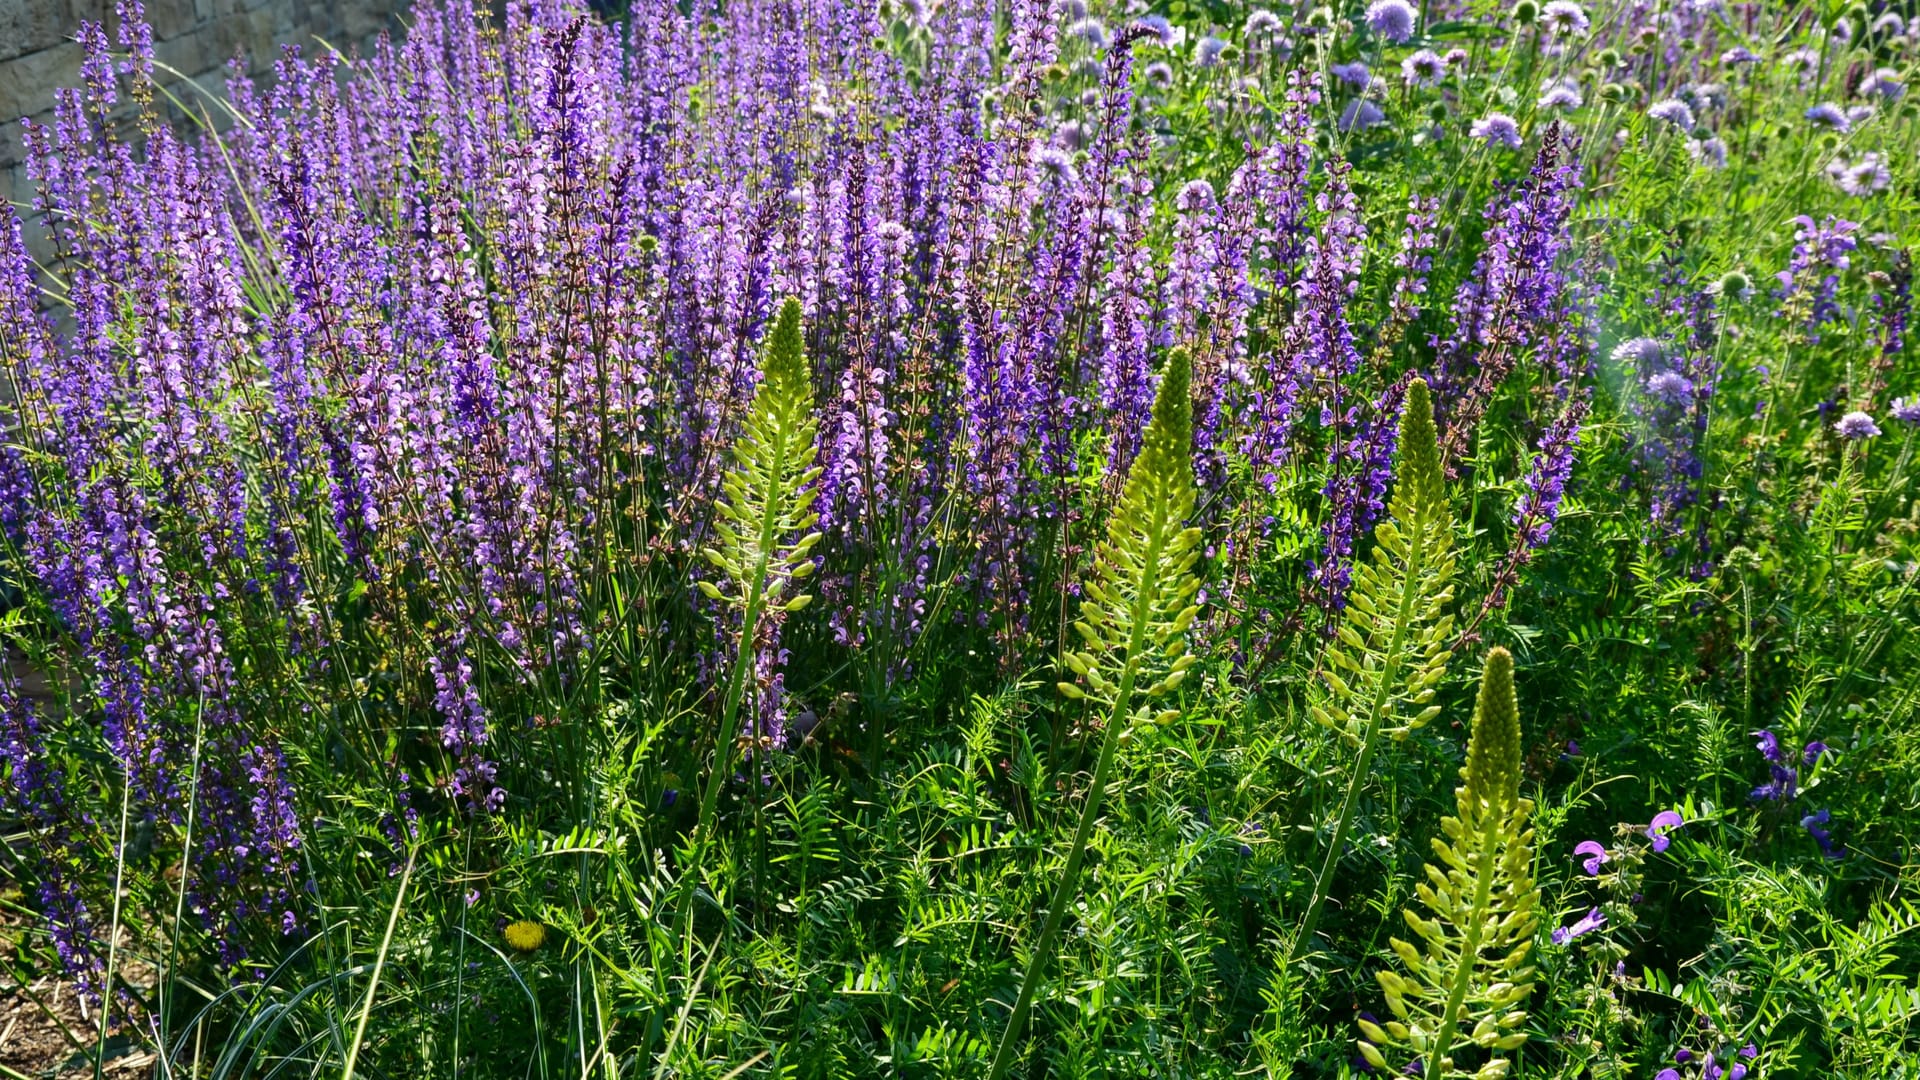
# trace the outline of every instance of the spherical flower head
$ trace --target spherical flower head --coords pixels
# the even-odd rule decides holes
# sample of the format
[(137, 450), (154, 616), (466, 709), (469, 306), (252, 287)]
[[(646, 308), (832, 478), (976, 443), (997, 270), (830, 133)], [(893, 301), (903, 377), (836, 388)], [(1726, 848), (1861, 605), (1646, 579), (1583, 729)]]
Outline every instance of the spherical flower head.
[(1244, 33), (1248, 38), (1267, 36), (1280, 32), (1283, 25), (1281, 19), (1274, 12), (1264, 9), (1258, 9), (1249, 14), (1244, 25)]
[(1165, 61), (1155, 61), (1145, 67), (1144, 74), (1148, 82), (1152, 85), (1165, 88), (1173, 83), (1173, 70), (1170, 64)]
[(1710, 170), (1717, 171), (1726, 168), (1728, 151), (1725, 142), (1720, 138), (1715, 136), (1704, 139), (1689, 140), (1687, 144), (1689, 155), (1695, 163)]
[(1905, 87), (1897, 72), (1888, 68), (1879, 68), (1863, 81), (1860, 89), (1863, 94), (1878, 96), (1888, 102), (1898, 101), (1904, 95)]
[(1588, 840), (1582, 842), (1574, 848), (1574, 856), (1587, 856), (1582, 862), (1582, 866), (1587, 876), (1597, 876), (1602, 866), (1610, 860), (1610, 855), (1602, 844), (1596, 841)]
[(1444, 63), (1449, 70), (1455, 70), (1466, 64), (1470, 54), (1464, 49), (1456, 47), (1447, 51), (1443, 56)]
[(1491, 145), (1502, 145), (1512, 148), (1519, 148), (1523, 143), (1517, 122), (1509, 115), (1498, 112), (1491, 112), (1471, 123), (1469, 133), (1471, 137), (1482, 140)]
[(1648, 337), (1636, 337), (1621, 342), (1610, 352), (1610, 358), (1617, 364), (1651, 365), (1666, 356), (1666, 348), (1659, 340)]
[(1374, 0), (1367, 9), (1365, 18), (1369, 29), (1377, 36), (1392, 43), (1404, 42), (1411, 37), (1417, 20), (1417, 11), (1405, 0)]
[(1056, 181), (1063, 183), (1071, 183), (1075, 174), (1072, 156), (1063, 148), (1052, 146), (1043, 146), (1034, 153), (1034, 161), (1044, 174)]
[(1685, 823), (1684, 818), (1676, 811), (1668, 810), (1656, 814), (1645, 830), (1645, 834), (1651, 842), (1650, 846), (1654, 852), (1665, 852), (1671, 844), (1671, 831), (1682, 827)]
[(1650, 106), (1646, 114), (1652, 119), (1666, 123), (1684, 130), (1691, 130), (1695, 122), (1694, 111), (1684, 102), (1677, 98), (1666, 98)]
[(1894, 400), (1891, 405), (1891, 413), (1894, 419), (1910, 425), (1920, 425), (1920, 397), (1902, 397)]
[(1090, 47), (1097, 50), (1105, 48), (1108, 42), (1107, 28), (1098, 18), (1084, 18), (1072, 24), (1067, 31), (1069, 36), (1083, 41)]
[(1903, 33), (1905, 29), (1905, 23), (1900, 15), (1889, 10), (1876, 18), (1870, 25), (1870, 30), (1874, 35), (1888, 37), (1897, 36)]
[(1215, 66), (1220, 60), (1229, 44), (1224, 40), (1210, 35), (1202, 39), (1195, 47), (1194, 60), (1197, 65), (1204, 68)]
[(1442, 57), (1430, 50), (1421, 49), (1404, 58), (1401, 63), (1401, 72), (1404, 80), (1411, 86), (1429, 87), (1437, 85), (1445, 76), (1447, 69), (1446, 61)]
[(1759, 63), (1761, 59), (1750, 50), (1743, 46), (1736, 46), (1723, 52), (1720, 57), (1720, 63), (1724, 65)]
[(1545, 109), (1574, 110), (1583, 106), (1583, 98), (1577, 84), (1573, 80), (1563, 78), (1550, 81), (1544, 85), (1542, 94), (1538, 100), (1538, 107)]
[(1646, 390), (1650, 396), (1671, 402), (1682, 402), (1691, 396), (1694, 388), (1690, 380), (1680, 373), (1669, 371), (1655, 374), (1647, 379)]
[(1550, 0), (1542, 10), (1541, 21), (1550, 31), (1559, 36), (1571, 36), (1585, 33), (1590, 28), (1590, 20), (1581, 5), (1570, 0)]
[(1136, 19), (1133, 25), (1164, 46), (1176, 45), (1176, 33), (1171, 23), (1164, 15), (1148, 14)]
[(503, 936), (510, 947), (520, 952), (531, 952), (538, 949), (546, 939), (546, 929), (540, 922), (531, 920), (517, 920), (507, 925), (503, 931)]
[(1826, 172), (1843, 193), (1851, 197), (1866, 198), (1885, 190), (1891, 182), (1891, 174), (1885, 162), (1877, 152), (1868, 152), (1850, 164), (1838, 157), (1828, 164)]
[(1357, 98), (1347, 104), (1337, 122), (1340, 131), (1349, 132), (1357, 129), (1362, 130), (1385, 123), (1385, 115), (1374, 103), (1363, 98)]
[(1851, 125), (1844, 112), (1838, 105), (1831, 103), (1822, 103), (1809, 108), (1805, 113), (1805, 118), (1816, 126), (1840, 133), (1844, 133), (1850, 130)]
[(1844, 415), (1834, 426), (1836, 432), (1842, 437), (1851, 441), (1859, 441), (1881, 435), (1881, 430), (1870, 415), (1861, 411), (1851, 411)]
[(1369, 84), (1371, 76), (1367, 65), (1359, 60), (1349, 63), (1332, 65), (1329, 71), (1338, 81), (1363, 89)]

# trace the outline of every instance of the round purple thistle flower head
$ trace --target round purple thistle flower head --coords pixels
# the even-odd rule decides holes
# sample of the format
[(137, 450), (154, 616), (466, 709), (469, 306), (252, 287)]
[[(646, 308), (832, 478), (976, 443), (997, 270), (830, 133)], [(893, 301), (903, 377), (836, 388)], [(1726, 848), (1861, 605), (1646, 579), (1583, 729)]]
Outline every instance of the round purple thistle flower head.
[(1720, 64), (1729, 65), (1744, 63), (1758, 63), (1760, 58), (1744, 46), (1736, 46), (1723, 52), (1720, 57)]
[(1471, 137), (1485, 141), (1490, 145), (1504, 145), (1511, 148), (1519, 148), (1523, 143), (1517, 122), (1509, 115), (1498, 112), (1491, 112), (1471, 123), (1469, 133)]
[(1154, 14), (1140, 16), (1134, 23), (1134, 26), (1156, 39), (1159, 44), (1169, 46), (1176, 44), (1173, 26), (1165, 16)]
[(1881, 435), (1881, 430), (1870, 415), (1861, 411), (1851, 411), (1844, 415), (1834, 426), (1837, 433), (1842, 437), (1852, 441), (1859, 441)]
[(1367, 9), (1365, 18), (1369, 28), (1374, 34), (1391, 43), (1405, 42), (1411, 37), (1417, 20), (1417, 13), (1407, 0), (1374, 0)]
[(1329, 70), (1333, 77), (1344, 83), (1363, 89), (1369, 84), (1371, 78), (1369, 68), (1364, 62), (1356, 61), (1348, 63), (1332, 65)]
[(1597, 876), (1602, 866), (1611, 859), (1605, 847), (1596, 841), (1588, 840), (1582, 842), (1574, 848), (1575, 856), (1587, 856), (1581, 864), (1587, 876)]
[(1069, 36), (1079, 38), (1095, 50), (1106, 48), (1108, 41), (1108, 35), (1106, 25), (1096, 18), (1084, 18), (1070, 25), (1068, 32)]
[(1428, 87), (1436, 85), (1444, 78), (1447, 68), (1445, 60), (1431, 50), (1421, 49), (1403, 59), (1400, 66), (1403, 78), (1409, 85)]
[(1897, 420), (1910, 425), (1920, 425), (1920, 397), (1909, 398), (1903, 397), (1894, 399), (1891, 405), (1892, 416)]
[(1691, 130), (1695, 122), (1693, 111), (1685, 102), (1677, 98), (1666, 98), (1650, 106), (1646, 114), (1652, 119), (1664, 122), (1684, 130)]
[(1201, 67), (1211, 67), (1218, 63), (1222, 55), (1228, 46), (1227, 42), (1217, 37), (1209, 36), (1202, 39), (1196, 46), (1194, 56), (1196, 64)]
[(1550, 0), (1542, 10), (1541, 21), (1554, 34), (1564, 36), (1584, 33), (1590, 28), (1590, 20), (1581, 5), (1570, 0)]
[(1620, 342), (1610, 353), (1611, 360), (1618, 364), (1652, 364), (1665, 356), (1665, 346), (1656, 339), (1648, 337), (1636, 337)]
[(1727, 163), (1727, 146), (1721, 138), (1716, 136), (1703, 139), (1689, 140), (1687, 147), (1690, 156), (1694, 162), (1710, 170), (1717, 171), (1725, 168)]
[(1336, 124), (1341, 132), (1345, 132), (1377, 126), (1385, 122), (1385, 115), (1374, 103), (1363, 98), (1356, 98), (1346, 106)]
[(1264, 9), (1258, 9), (1249, 14), (1245, 22), (1243, 30), (1244, 35), (1248, 40), (1276, 35), (1281, 32), (1283, 25), (1279, 17), (1271, 11)]
[(1540, 108), (1570, 110), (1580, 108), (1584, 100), (1574, 80), (1563, 78), (1549, 81), (1543, 88), (1538, 104)]
[(1678, 372), (1668, 371), (1653, 375), (1647, 380), (1646, 389), (1649, 395), (1669, 401), (1678, 402), (1684, 400), (1692, 394), (1693, 388), (1691, 381)]
[(1897, 101), (1904, 95), (1905, 87), (1897, 72), (1888, 68), (1879, 68), (1861, 83), (1861, 94), (1876, 95), (1889, 102)]
[(1807, 120), (1818, 126), (1842, 133), (1848, 132), (1851, 125), (1845, 113), (1838, 105), (1831, 103), (1821, 103), (1808, 109), (1804, 115)]
[(1645, 834), (1651, 842), (1651, 849), (1656, 852), (1664, 852), (1671, 844), (1670, 832), (1685, 825), (1684, 819), (1677, 811), (1667, 810), (1656, 814), (1645, 830)]

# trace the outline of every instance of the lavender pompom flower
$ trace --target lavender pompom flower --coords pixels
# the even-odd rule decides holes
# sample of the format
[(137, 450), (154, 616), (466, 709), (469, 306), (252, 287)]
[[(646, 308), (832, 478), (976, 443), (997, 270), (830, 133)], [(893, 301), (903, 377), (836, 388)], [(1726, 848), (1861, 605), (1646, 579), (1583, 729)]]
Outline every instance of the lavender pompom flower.
[(1372, 102), (1364, 98), (1356, 98), (1344, 108), (1337, 122), (1340, 131), (1349, 132), (1378, 126), (1387, 122), (1384, 113)]
[(1893, 400), (1890, 407), (1891, 415), (1897, 420), (1909, 425), (1920, 426), (1920, 397), (1901, 397)]
[(1885, 191), (1891, 181), (1891, 174), (1885, 161), (1878, 152), (1869, 152), (1850, 163), (1838, 157), (1829, 163), (1825, 171), (1839, 189), (1849, 197), (1864, 198)]
[(1694, 162), (1710, 170), (1717, 171), (1726, 168), (1728, 157), (1728, 149), (1725, 141), (1716, 135), (1703, 139), (1688, 140), (1687, 151)]
[(1607, 922), (1605, 914), (1597, 907), (1591, 909), (1588, 914), (1569, 926), (1559, 927), (1552, 931), (1551, 938), (1554, 944), (1562, 946), (1566, 945), (1572, 940), (1595, 930), (1603, 928)]
[(1412, 35), (1417, 21), (1417, 11), (1405, 0), (1374, 0), (1366, 10), (1365, 19), (1370, 30), (1385, 41), (1397, 44), (1407, 41)]
[(1673, 126), (1683, 130), (1691, 130), (1695, 124), (1695, 116), (1690, 106), (1685, 102), (1677, 98), (1666, 98), (1648, 107), (1647, 114), (1650, 118)]
[(1850, 130), (1851, 124), (1846, 114), (1838, 105), (1831, 103), (1821, 103), (1809, 108), (1804, 114), (1805, 118), (1816, 126), (1824, 128), (1840, 133), (1845, 133)]
[(1408, 85), (1419, 87), (1431, 87), (1437, 85), (1446, 76), (1447, 64), (1443, 58), (1429, 49), (1420, 49), (1401, 60), (1402, 77)]
[(1905, 86), (1897, 71), (1887, 68), (1881, 68), (1876, 70), (1863, 81), (1860, 87), (1860, 92), (1865, 95), (1876, 96), (1887, 102), (1896, 102), (1904, 96)]
[(1596, 876), (1601, 872), (1601, 867), (1611, 859), (1610, 854), (1602, 844), (1592, 839), (1580, 843), (1573, 849), (1575, 857), (1586, 856), (1582, 863), (1583, 870), (1589, 876)]
[(1214, 36), (1208, 36), (1201, 39), (1195, 47), (1194, 61), (1198, 67), (1209, 68), (1217, 65), (1228, 47), (1228, 41)]
[(1548, 81), (1543, 87), (1543, 91), (1537, 103), (1540, 108), (1549, 109), (1571, 110), (1580, 108), (1583, 104), (1583, 99), (1577, 84), (1571, 79), (1561, 78)]
[(1334, 78), (1349, 85), (1364, 90), (1371, 82), (1370, 68), (1362, 61), (1354, 61), (1349, 63), (1331, 65), (1330, 72)]
[(1879, 436), (1882, 432), (1870, 415), (1861, 411), (1849, 411), (1833, 426), (1836, 433), (1847, 440), (1856, 442)]
[(1491, 112), (1471, 123), (1469, 131), (1470, 137), (1481, 140), (1491, 145), (1501, 145), (1517, 149), (1523, 144), (1518, 124), (1511, 116), (1498, 112)]
[(1554, 34), (1562, 37), (1585, 33), (1590, 27), (1590, 20), (1583, 7), (1572, 0), (1550, 0), (1541, 11), (1541, 23)]
[(1655, 815), (1645, 830), (1645, 834), (1651, 842), (1650, 847), (1656, 853), (1666, 851), (1672, 843), (1671, 832), (1685, 825), (1684, 819), (1677, 811), (1667, 810)]

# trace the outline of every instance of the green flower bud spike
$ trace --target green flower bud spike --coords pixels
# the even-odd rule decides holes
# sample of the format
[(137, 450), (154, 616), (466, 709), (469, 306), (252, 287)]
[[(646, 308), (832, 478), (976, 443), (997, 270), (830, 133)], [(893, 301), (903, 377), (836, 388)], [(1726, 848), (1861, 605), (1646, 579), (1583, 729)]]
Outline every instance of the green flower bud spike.
[(1184, 349), (1175, 349), (1168, 358), (1139, 455), (1135, 459), (1088, 582), (1076, 627), (1084, 648), (1064, 655), (1062, 674), (1079, 678), (1058, 684), (1065, 697), (1101, 705), (1108, 716), (1093, 779), (1065, 865), (989, 1073), (989, 1080), (1002, 1080), (1010, 1066), (1065, 913), (1077, 895), (1077, 878), (1120, 743), (1132, 728), (1172, 724), (1180, 711), (1158, 704), (1176, 690), (1194, 659), (1185, 651), (1185, 632), (1197, 612), (1192, 600), (1199, 583), (1193, 569), (1200, 551), (1200, 531), (1185, 526), (1195, 507), (1190, 406), (1190, 358)]
[[(1503, 648), (1490, 650), (1481, 682), (1462, 785), (1456, 789), (1457, 815), (1441, 820), (1444, 837), (1432, 841), (1437, 862), (1429, 862), (1416, 894), (1432, 917), (1403, 912), (1420, 945), (1395, 938), (1390, 943), (1406, 974), (1384, 971), (1376, 974), (1393, 1018), (1385, 1024), (1361, 1023), (1360, 1053), (1376, 1068), (1390, 1069), (1387, 1050), (1397, 1050), (1425, 1063), (1425, 1077), (1504, 1077), (1510, 1064), (1503, 1055), (1526, 1042), (1524, 1004), (1533, 986), (1534, 966), (1529, 962), (1538, 920), (1539, 893), (1530, 875), (1533, 831), (1527, 825), (1534, 803), (1519, 796), (1521, 743), (1511, 655)], [(1470, 1070), (1455, 1055), (1465, 1050), (1483, 1058)]]
[(1431, 700), (1450, 660), (1453, 617), (1448, 613), (1455, 570), (1454, 533), (1427, 384), (1417, 379), (1409, 385), (1401, 418), (1393, 492), (1388, 517), (1377, 526), (1371, 560), (1356, 563), (1347, 609), (1322, 664), (1322, 684), (1308, 708), (1317, 721), (1341, 734), (1358, 751), (1309, 905), (1290, 950), (1289, 966), (1307, 954), (1338, 867), (1363, 786), (1370, 780), (1373, 756), (1384, 737), (1400, 741), (1438, 713)]

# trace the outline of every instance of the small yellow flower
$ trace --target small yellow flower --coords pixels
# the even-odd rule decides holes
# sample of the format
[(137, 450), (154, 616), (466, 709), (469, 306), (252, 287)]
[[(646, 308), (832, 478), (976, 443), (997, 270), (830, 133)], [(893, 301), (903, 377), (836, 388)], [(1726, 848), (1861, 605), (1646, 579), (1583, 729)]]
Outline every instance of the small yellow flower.
[(503, 932), (506, 942), (514, 949), (521, 952), (531, 952), (539, 948), (546, 939), (546, 928), (540, 922), (529, 920), (518, 920), (507, 925)]

